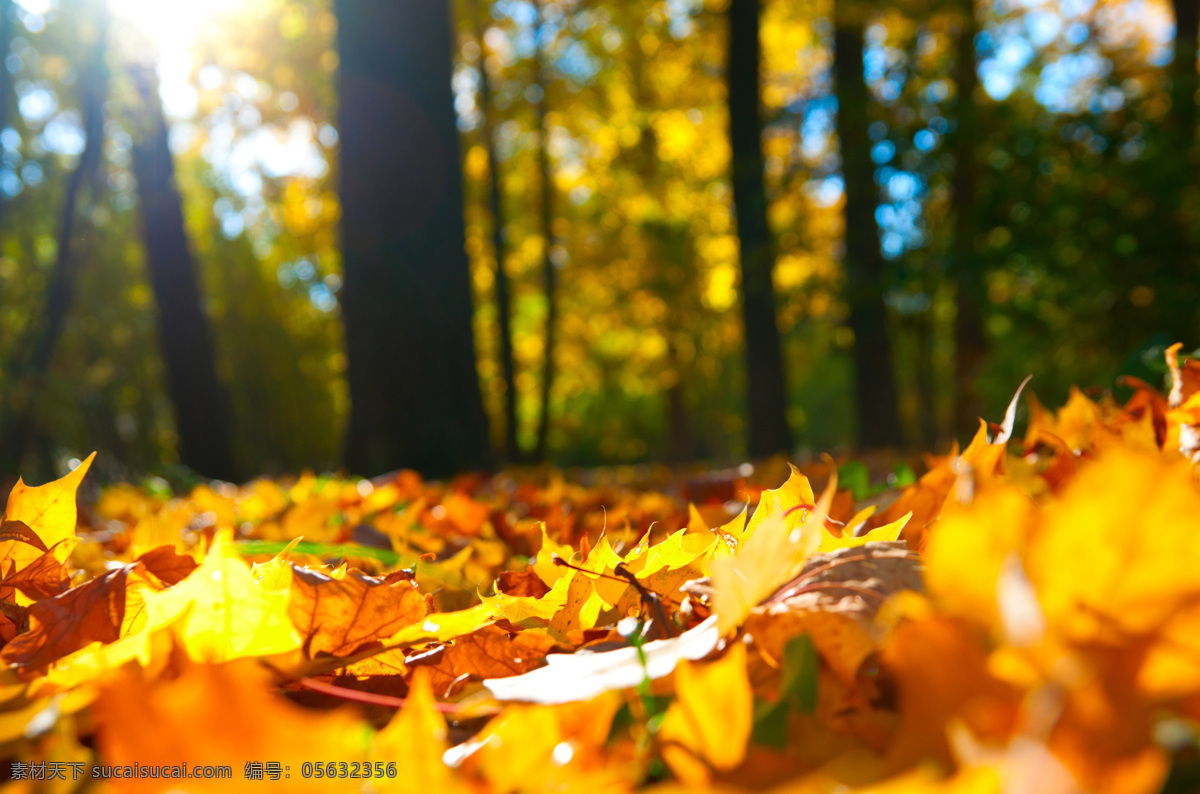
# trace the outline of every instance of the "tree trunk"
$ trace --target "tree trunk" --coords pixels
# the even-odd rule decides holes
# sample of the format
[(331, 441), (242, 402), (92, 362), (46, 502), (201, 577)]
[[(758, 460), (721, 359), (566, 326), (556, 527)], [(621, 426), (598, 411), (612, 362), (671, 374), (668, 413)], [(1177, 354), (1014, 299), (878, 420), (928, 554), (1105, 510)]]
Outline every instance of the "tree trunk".
[(489, 466), (491, 459), (487, 426), (476, 369), (469, 264), (466, 257), (459, 141), (453, 104), (450, 7), (447, 1), (338, 0), (342, 221), (344, 276), (343, 302), (351, 409), (344, 463), (355, 472), (369, 475), (407, 466), (432, 477)]
[(845, 198), (845, 293), (850, 310), (850, 326), (854, 334), (855, 388), (858, 443), (863, 448), (899, 446), (902, 440), (898, 418), (892, 356), (890, 351), (883, 283), (885, 271), (875, 217), (877, 198), (868, 128), (868, 93), (864, 73), (864, 12), (857, 4), (836, 4), (834, 67), (838, 107), (837, 128), (842, 158)]
[(975, 249), (977, 230), (977, 159), (978, 133), (976, 95), (978, 83), (976, 60), (975, 39), (979, 29), (973, 0), (962, 0), (961, 22), (956, 43), (956, 127), (954, 135), (955, 170), (953, 180), (955, 217), (950, 255), (950, 267), (957, 286), (957, 310), (955, 322), (955, 435), (968, 442), (974, 435), (983, 411), (977, 382), (986, 353), (986, 340), (983, 329), (981, 308), (984, 300), (984, 277)]
[[(1153, 304), (1133, 313), (1133, 320), (1165, 331), (1171, 339), (1194, 346), (1200, 326), (1197, 308), (1200, 292), (1197, 276), (1200, 270), (1200, 223), (1195, 211), (1200, 181), (1200, 148), (1196, 144), (1198, 75), (1196, 66), (1200, 19), (1200, 0), (1172, 0), (1176, 29), (1173, 60), (1166, 68), (1169, 84), (1170, 108), (1161, 126), (1155, 161), (1149, 164), (1151, 176), (1143, 178), (1147, 198), (1153, 202), (1154, 210), (1139, 242), (1146, 262), (1130, 272), (1124, 288), (1139, 284), (1150, 284), (1156, 292)], [(1113, 320), (1119, 324), (1123, 318), (1118, 313)], [(1129, 340), (1129, 344), (1138, 344), (1141, 340)]]
[(496, 266), (494, 279), (497, 310), (497, 346), (505, 388), (503, 399), (504, 429), (504, 460), (509, 463), (519, 462), (520, 454), (517, 431), (516, 404), (515, 363), (511, 322), (511, 298), (510, 285), (505, 266), (507, 250), (499, 167), (495, 142), (495, 132), (492, 120), (491, 86), (486, 64), (485, 28), (478, 8), (474, 8), (477, 37), (480, 49), (479, 60), (481, 131), (489, 168), (489, 206), (492, 219), (493, 244)]
[(729, 9), (728, 96), (732, 158), (732, 183), (741, 263), (747, 387), (748, 453), (754, 459), (792, 450), (792, 436), (786, 420), (787, 397), (773, 283), (774, 249), (767, 215), (760, 107), (760, 0), (731, 0)]
[(693, 448), (685, 396), (683, 369), (675, 340), (676, 329), (671, 327), (667, 329), (667, 361), (671, 371), (671, 381), (666, 391), (667, 435), (666, 462), (678, 465), (690, 461), (693, 456)]
[(1174, 44), (1174, 58), (1171, 68), (1171, 93), (1172, 97), (1171, 116), (1183, 146), (1190, 149), (1195, 143), (1197, 120), (1197, 91), (1200, 86), (1200, 79), (1197, 72), (1197, 59), (1200, 48), (1200, 0), (1172, 0), (1176, 24), (1176, 32)]
[(74, 249), (79, 195), (85, 183), (91, 182), (100, 165), (103, 145), (104, 104), (108, 91), (108, 73), (106, 65), (108, 15), (102, 7), (96, 15), (91, 57), (81, 70), (80, 99), (85, 137), (84, 150), (65, 187), (61, 222), (56, 241), (56, 260), (50, 277), (40, 318), (33, 320), (26, 340), (21, 343), (15, 353), (8, 377), (12, 387), (0, 433), (0, 474), (10, 475), (17, 474), (33, 431), (37, 400), (73, 302), (81, 260)]
[(534, 458), (538, 462), (546, 460), (551, 408), (552, 387), (555, 374), (554, 357), (557, 329), (557, 270), (552, 258), (554, 205), (554, 190), (549, 151), (549, 127), (547, 117), (547, 80), (544, 21), (541, 4), (543, 0), (536, 0), (537, 17), (535, 23), (536, 68), (535, 83), (541, 90), (535, 106), (539, 130), (539, 170), (542, 189), (540, 226), (543, 239), (543, 279), (547, 305), (544, 329), (544, 360), (541, 399), (541, 409), (537, 430)]
[(157, 304), (158, 341), (166, 376), (168, 393), (174, 406), (181, 462), (204, 476), (232, 480), (238, 476), (232, 453), (229, 399), (216, 374), (214, 347), (203, 306), (196, 265), (190, 251), (168, 138), (168, 127), (158, 95), (158, 83), (151, 66), (133, 70), (142, 103), (141, 135), (132, 148), (132, 159), (143, 223), (143, 237), (150, 280)]
[[(12, 76), (3, 62), (11, 51), (13, 15), (13, 0), (0, 0), (0, 130), (8, 126), (9, 109), (12, 103), (13, 89)], [(0, 194), (0, 230), (2, 230), (7, 200)]]

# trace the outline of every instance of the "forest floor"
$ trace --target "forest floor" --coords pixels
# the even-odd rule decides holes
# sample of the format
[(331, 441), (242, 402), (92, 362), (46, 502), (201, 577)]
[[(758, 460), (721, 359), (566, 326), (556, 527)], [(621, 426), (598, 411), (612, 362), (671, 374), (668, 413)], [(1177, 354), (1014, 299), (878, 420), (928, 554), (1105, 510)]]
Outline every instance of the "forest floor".
[(801, 792), (1185, 792), (1200, 789), (1200, 586), (1199, 481), (1200, 364), (1174, 364), (1169, 395), (1139, 383), (1126, 404), (1076, 393), (1056, 412), (1032, 403), (1024, 438), (1013, 438), (1014, 405), (1000, 425), (984, 426), (966, 450), (932, 458), (920, 478), (889, 462), (890, 480), (863, 464), (790, 467), (783, 462), (677, 478), (652, 469), (594, 472), (583, 485), (547, 471), (429, 482), (408, 471), (368, 481), (313, 476), (200, 486), (181, 496), (117, 484), (80, 509), (75, 494), (93, 458), (56, 483), (13, 488), (0, 534), (0, 654), (7, 668), (0, 686), (0, 731), (14, 791), (262, 791), (587, 791), (743, 789)]

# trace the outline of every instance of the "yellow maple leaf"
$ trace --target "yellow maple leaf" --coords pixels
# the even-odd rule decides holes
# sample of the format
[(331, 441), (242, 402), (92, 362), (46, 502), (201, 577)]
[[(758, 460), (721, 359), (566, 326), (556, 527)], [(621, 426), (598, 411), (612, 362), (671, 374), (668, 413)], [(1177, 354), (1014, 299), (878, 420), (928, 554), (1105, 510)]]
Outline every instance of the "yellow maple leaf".
[(899, 519), (891, 523), (875, 528), (860, 536), (848, 535), (836, 537), (823, 528), (820, 545), (818, 551), (823, 553), (835, 551), (839, 549), (861, 546), (869, 542), (878, 541), (896, 541), (913, 514), (909, 512)]
[[(66, 561), (77, 540), (75, 530), (77, 517), (76, 498), (77, 489), (95, 457), (94, 451), (70, 473), (59, 479), (41, 486), (29, 487), (20, 478), (10, 493), (5, 514), (5, 522), (21, 522), (38, 537), (47, 549), (52, 549), (55, 557), (60, 562)], [(24, 566), (16, 557), (20, 556), (26, 565), (38, 556), (37, 550), (30, 546), (27, 555), (14, 548), (9, 558), (17, 562), (16, 571)], [(6, 540), (1, 545), (12, 543)]]
[(436, 710), (428, 670), (418, 669), (413, 677), (405, 705), (374, 739), (369, 754), (369, 761), (385, 764), (402, 761), (398, 775), (374, 780), (373, 787), (384, 794), (421, 794), (425, 792), (455, 792), (468, 790), (466, 786), (456, 778), (443, 762), (443, 755), (449, 747), (447, 724), (444, 716)]
[(739, 765), (744, 759), (753, 724), (753, 693), (747, 672), (745, 645), (735, 642), (723, 658), (707, 664), (683, 661), (675, 670), (677, 700), (669, 707), (660, 731), (664, 758), (679, 778), (688, 785), (702, 785), (708, 782), (708, 769), (729, 770)]
[(542, 545), (537, 554), (532, 568), (547, 587), (552, 587), (561, 578), (570, 573), (570, 569), (557, 565), (553, 560), (555, 555), (564, 560), (570, 560), (575, 551), (571, 546), (556, 543), (549, 537), (545, 523), (541, 523)]
[(158, 627), (179, 619), (177, 625), (182, 644), (191, 658), (202, 661), (225, 661), (241, 657), (283, 653), (300, 647), (302, 640), (289, 618), (287, 593), (266, 588), (252, 576), (250, 568), (234, 549), (231, 530), (219, 530), (200, 566), (177, 585), (161, 592), (144, 594), (149, 628)]
[(485, 726), (473, 742), (478, 743), (478, 749), (469, 762), (491, 785), (495, 794), (506, 794), (517, 791), (597, 791), (628, 790), (632, 781), (621, 767), (606, 763), (607, 757), (603, 749), (614, 717), (623, 700), (616, 693), (610, 692), (586, 701), (549, 706), (512, 706)]
[(496, 615), (499, 598), (458, 611), (428, 614), (418, 623), (402, 628), (383, 642), (389, 647), (433, 641), (447, 641), (472, 632), (492, 622)]
[(745, 527), (744, 533), (739, 533), (739, 540), (747, 540), (763, 526), (777, 520), (783, 520), (790, 530), (799, 526), (815, 508), (813, 491), (807, 477), (800, 473), (794, 465), (789, 464), (790, 476), (779, 488), (763, 492), (756, 510)]
[(293, 568), (288, 556), (301, 540), (298, 536), (270, 560), (264, 563), (254, 563), (251, 568), (251, 575), (258, 583), (264, 592), (289, 594), (293, 575)]
[(936, 531), (930, 533), (924, 557), (926, 587), (944, 611), (984, 622), (1000, 635), (1000, 613), (998, 599), (998, 585), (1005, 560), (1022, 549), (1033, 515), (1034, 503), (1016, 488), (1006, 487), (987, 490), (968, 507), (955, 506), (939, 521)]
[[(824, 533), (823, 526), (835, 491), (837, 478), (835, 474), (818, 503), (811, 510), (796, 510), (806, 515), (800, 521), (792, 521), (776, 495), (768, 503), (769, 517), (757, 522), (760, 514), (756, 513), (734, 555), (718, 557), (711, 561), (710, 568), (714, 591), (713, 605), (722, 634), (741, 624), (753, 607), (798, 573), (807, 558), (819, 548)], [(807, 480), (794, 470), (790, 484), (797, 478), (803, 479), (803, 487), (807, 489)], [(792, 491), (793, 499), (801, 485), (797, 483)], [(771, 492), (765, 492), (763, 499), (767, 501)]]
[(1064, 492), (1060, 501), (1043, 510), (1041, 525), (1031, 538), (1025, 564), (1048, 621), (1076, 639), (1094, 638), (1114, 628), (1133, 636), (1156, 630), (1178, 610), (1200, 598), (1200, 571), (1194, 562), (1200, 555), (1200, 537), (1190, 519), (1200, 514), (1200, 495), (1195, 490), (1188, 461), (1113, 449), (1096, 462), (1080, 471)]

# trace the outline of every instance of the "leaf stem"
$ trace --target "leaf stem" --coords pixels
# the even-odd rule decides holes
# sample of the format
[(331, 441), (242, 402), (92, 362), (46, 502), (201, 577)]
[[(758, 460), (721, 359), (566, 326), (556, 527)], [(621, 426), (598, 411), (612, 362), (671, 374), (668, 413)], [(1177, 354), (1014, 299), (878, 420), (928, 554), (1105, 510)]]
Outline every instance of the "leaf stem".
[[(407, 698), (365, 692), (322, 682), (309, 677), (301, 677), (297, 682), (304, 688), (344, 700), (389, 708), (402, 708), (409, 702)], [(460, 704), (434, 702), (432, 707), (441, 713), (455, 715), (464, 710)], [(500, 713), (500, 708), (479, 707), (471, 710), (473, 716), (494, 716)]]

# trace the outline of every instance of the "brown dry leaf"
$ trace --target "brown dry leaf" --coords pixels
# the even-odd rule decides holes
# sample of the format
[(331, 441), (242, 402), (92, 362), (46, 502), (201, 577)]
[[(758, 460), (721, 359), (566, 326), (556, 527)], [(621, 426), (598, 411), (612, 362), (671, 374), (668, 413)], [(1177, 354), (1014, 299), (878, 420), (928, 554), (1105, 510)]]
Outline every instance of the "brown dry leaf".
[(352, 569), (341, 580), (301, 567), (294, 567), (287, 613), (298, 631), (304, 636), (307, 650), (313, 656), (322, 653), (343, 656), (352, 654), (370, 643), (388, 638), (402, 628), (418, 623), (432, 611), (429, 600), (418, 591), (416, 583), (402, 572), (375, 579)]
[(25, 676), (96, 642), (109, 643), (145, 628), (144, 591), (156, 591), (180, 581), (197, 566), (190, 557), (177, 554), (172, 546), (164, 546), (147, 553), (134, 562), (114, 569), (56, 596), (39, 601), (29, 608), (30, 631), (17, 637), (0, 651), (0, 658), (16, 667)]
[(427, 670), (434, 691), (442, 697), (450, 697), (454, 688), (469, 679), (499, 679), (519, 675), (539, 667), (548, 652), (556, 646), (556, 642), (547, 635), (533, 630), (510, 632), (495, 626), (486, 626), (438, 648), (408, 657), (405, 664), (418, 670)]
[(1134, 389), (1134, 394), (1124, 405), (1122, 419), (1134, 419), (1149, 414), (1155, 444), (1161, 450), (1166, 442), (1167, 432), (1167, 416), (1170, 406), (1167, 398), (1151, 385), (1136, 377), (1126, 375), (1118, 378), (1118, 383)]
[(757, 647), (778, 665), (782, 659), (785, 646), (792, 637), (807, 633), (830, 668), (847, 686), (853, 686), (860, 666), (876, 649), (877, 629), (873, 620), (882, 603), (897, 592), (908, 590), (920, 592), (923, 588), (919, 558), (902, 542), (871, 542), (861, 546), (815, 555), (808, 560), (800, 574), (754, 611), (745, 628)]
[[(67, 567), (59, 561), (52, 551), (47, 551), (26, 566), (5, 576), (0, 582), (0, 588), (11, 588), (19, 592), (31, 602), (55, 596), (63, 592), (70, 587), (70, 576)], [(15, 567), (14, 561), (10, 564)]]
[(911, 551), (904, 541), (871, 541), (860, 545), (812, 555), (794, 579), (782, 586), (765, 602), (770, 605), (781, 605), (792, 610), (833, 609), (835, 605), (846, 614), (861, 615), (864, 625), (868, 624), (883, 601), (900, 590), (923, 590), (921, 558)]
[(953, 489), (958, 477), (953, 462), (959, 457), (956, 445), (949, 456), (933, 460), (928, 471), (914, 484), (905, 489), (895, 501), (885, 509), (871, 516), (864, 525), (868, 529), (873, 529), (893, 523), (907, 514), (912, 515), (900, 536), (914, 549), (922, 550), (927, 527), (937, 520), (947, 497)]
[(499, 576), (496, 583), (497, 590), (506, 595), (517, 597), (523, 597), (540, 598), (549, 592), (549, 588), (542, 580), (535, 570), (531, 569), (524, 571), (503, 571)]
[(48, 550), (45, 544), (37, 534), (22, 521), (6, 519), (0, 525), (0, 542), (16, 541), (31, 546), (38, 551), (43, 553)]
[(126, 598), (125, 582), (128, 576), (138, 567), (135, 563), (110, 571), (54, 597), (37, 602), (29, 608), (31, 630), (17, 637), (0, 651), (0, 659), (17, 667), (24, 676), (45, 667), (54, 661), (78, 650), (93, 642), (109, 643), (118, 639), (125, 614)]
[(141, 563), (145, 568), (165, 585), (170, 586), (180, 583), (199, 566), (191, 556), (178, 553), (173, 545), (163, 545), (146, 552), (137, 558), (137, 562)]

